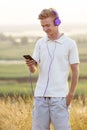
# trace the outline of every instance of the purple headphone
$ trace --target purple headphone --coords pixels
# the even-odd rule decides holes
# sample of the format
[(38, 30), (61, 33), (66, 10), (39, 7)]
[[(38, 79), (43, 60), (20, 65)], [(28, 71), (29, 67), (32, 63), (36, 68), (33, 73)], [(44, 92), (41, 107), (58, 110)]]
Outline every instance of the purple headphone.
[(54, 20), (54, 24), (55, 26), (59, 26), (61, 24), (61, 20), (59, 18), (58, 13), (54, 10), (51, 11), (57, 16)]

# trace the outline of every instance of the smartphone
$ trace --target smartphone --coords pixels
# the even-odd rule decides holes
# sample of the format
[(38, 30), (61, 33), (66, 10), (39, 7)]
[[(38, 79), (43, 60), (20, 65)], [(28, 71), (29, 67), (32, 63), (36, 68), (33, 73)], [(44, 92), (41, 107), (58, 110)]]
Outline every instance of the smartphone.
[(27, 59), (35, 61), (36, 64), (37, 62), (29, 55), (23, 55), (24, 58)]

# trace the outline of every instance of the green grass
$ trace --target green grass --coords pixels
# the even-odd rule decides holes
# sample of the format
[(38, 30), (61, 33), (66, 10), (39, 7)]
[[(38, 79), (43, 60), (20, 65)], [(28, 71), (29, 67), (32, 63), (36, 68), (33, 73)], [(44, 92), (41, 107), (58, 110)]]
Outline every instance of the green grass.
[(3, 78), (7, 77), (10, 78), (19, 77), (23, 77), (27, 75), (27, 77), (29, 73), (28, 72), (28, 67), (26, 65), (22, 64), (0, 64), (0, 77), (5, 77)]
[(87, 81), (86, 80), (83, 80), (79, 81), (77, 86), (75, 94), (80, 96), (85, 95), (83, 96), (87, 96)]
[[(3, 77), (4, 78), (8, 77), (8, 78), (12, 77), (10, 78), (23, 77), (28, 77), (29, 75), (29, 71), (27, 66), (25, 62), (24, 64), (0, 64), (0, 78)], [(80, 74), (81, 77), (85, 76), (86, 78), (87, 74), (87, 62), (83, 63), (84, 62), (80, 63), (79, 67), (81, 68), (79, 68)], [(37, 76), (38, 72), (37, 70), (37, 72), (32, 76)]]
[[(12, 78), (16, 78), (29, 77), (29, 71), (27, 66), (25, 65), (27, 64), (0, 64), (0, 78), (10, 78), (8, 79)], [(25, 94), (31, 90), (29, 88), (30, 84), (31, 83), (20, 83), (10, 80), (6, 81), (0, 81), (0, 93), (10, 93), (8, 94), (13, 93), (11, 94), (16, 93), (20, 93), (24, 94), (23, 93)], [(86, 90), (87, 86), (87, 81), (82, 79), (80, 80), (79, 81), (78, 86), (76, 90), (76, 96), (77, 94), (82, 95), (87, 95), (87, 88)], [(80, 76), (87, 76), (87, 63), (80, 63)], [(32, 77), (37, 77), (38, 73), (38, 72), (34, 74), (33, 73)]]
[[(2, 64), (0, 64), (0, 79), (11, 78), (10, 82), (9, 80), (6, 81), (0, 80), (0, 94), (11, 94), (15, 93), (18, 94), (16, 93), (24, 94), (22, 93), (28, 94), (26, 93), (30, 92), (30, 86), (29, 88), (30, 84), (28, 83), (19, 83), (11, 79), (14, 78), (18, 78), (29, 77), (29, 72), (28, 68), (25, 63), (21, 64), (7, 64), (6, 62)], [(3, 60), (22, 60), (24, 61), (23, 55), (25, 54), (29, 54), (33, 55), (32, 54), (35, 44), (34, 42), (27, 44), (21, 45), (23, 44), (17, 44), (17, 45), (10, 42), (2, 42), (4, 43), (0, 43), (0, 59)], [(84, 36), (81, 37), (77, 36), (75, 37), (74, 35), (74, 39), (76, 39), (78, 41), (77, 44), (79, 50), (80, 62), (80, 77), (87, 77), (87, 46), (86, 42), (82, 42), (82, 38), (84, 41), (84, 37), (87, 39), (87, 36)], [(78, 86), (76, 90), (76, 96), (77, 94), (82, 95), (82, 94), (87, 95), (87, 84), (86, 80), (82, 79), (80, 80), (79, 81)], [(37, 77), (38, 73), (38, 70), (33, 76), (33, 77)], [(80, 41), (81, 39), (81, 43)]]
[(24, 45), (14, 45), (10, 43), (3, 43), (5, 44), (0, 43), (0, 59), (23, 59), (23, 55), (26, 54), (32, 54), (34, 46), (35, 43), (32, 43)]
[[(5, 82), (0, 82), (0, 95), (15, 95), (13, 94), (18, 95), (28, 95), (32, 94), (32, 91), (30, 83), (19, 83), (12, 81), (7, 82), (9, 81)], [(35, 87), (35, 83), (33, 83), (33, 90)]]
[[(3, 78), (1, 77), (6, 78), (16, 78), (21, 77), (19, 78), (24, 77), (29, 77), (30, 72), (29, 71), (28, 67), (27, 67), (26, 63), (22, 64), (0, 64), (0, 78)], [(37, 71), (35, 74), (32, 75), (35, 76), (37, 75)]]
[[(25, 94), (30, 94), (32, 90), (31, 89), (31, 83), (29, 82), (25, 83), (21, 83), (13, 81), (3, 81), (1, 82), (0, 83), (0, 95), (9, 94), (7, 95), (14, 94), (19, 94), (19, 95), (24, 94), (27, 95)], [(83, 95), (87, 96), (87, 81), (86, 80), (82, 80), (78, 82), (78, 85), (76, 89), (75, 95), (79, 95), (79, 96)], [(36, 84), (37, 83), (32, 83), (33, 88), (35, 88)]]
[(87, 62), (80, 62), (79, 67), (79, 74), (82, 78), (83, 76), (87, 77)]

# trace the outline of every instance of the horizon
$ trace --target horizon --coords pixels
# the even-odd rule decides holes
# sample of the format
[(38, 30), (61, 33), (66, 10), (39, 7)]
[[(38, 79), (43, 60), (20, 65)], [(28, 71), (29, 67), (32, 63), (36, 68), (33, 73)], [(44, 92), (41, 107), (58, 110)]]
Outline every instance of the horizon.
[[(1, 26), (0, 24), (0, 33), (2, 33), (6, 35), (8, 35), (19, 36), (17, 35), (24, 36), (22, 35), (29, 36), (27, 35), (32, 36), (41, 36), (45, 35), (45, 33), (42, 28), (39, 24), (30, 24), (26, 25), (25, 24), (21, 25), (5, 25)], [(64, 33), (69, 35), (74, 34), (74, 35), (77, 34), (87, 34), (87, 24), (72, 24), (68, 23), (70, 24), (61, 24), (60, 27), (60, 31), (64, 32)]]

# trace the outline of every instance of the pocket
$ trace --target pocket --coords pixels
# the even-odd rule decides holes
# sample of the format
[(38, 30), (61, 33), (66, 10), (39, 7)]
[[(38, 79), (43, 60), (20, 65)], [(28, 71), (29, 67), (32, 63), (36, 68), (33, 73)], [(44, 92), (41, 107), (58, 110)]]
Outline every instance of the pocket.
[(41, 97), (35, 97), (34, 100), (34, 106), (38, 107), (42, 105), (43, 103), (43, 98)]
[(34, 100), (38, 102), (38, 101), (42, 101), (43, 98), (41, 97), (35, 97)]
[(66, 100), (66, 97), (64, 97), (63, 102), (65, 107), (68, 108)]
[(40, 111), (39, 113), (40, 109), (40, 108), (42, 104), (42, 98), (40, 97), (34, 97), (34, 105), (32, 113), (32, 117), (36, 120), (36, 118), (40, 117)]

